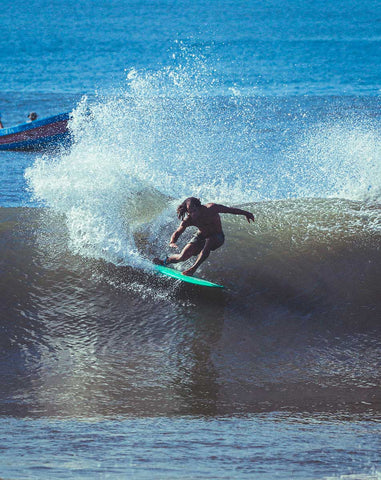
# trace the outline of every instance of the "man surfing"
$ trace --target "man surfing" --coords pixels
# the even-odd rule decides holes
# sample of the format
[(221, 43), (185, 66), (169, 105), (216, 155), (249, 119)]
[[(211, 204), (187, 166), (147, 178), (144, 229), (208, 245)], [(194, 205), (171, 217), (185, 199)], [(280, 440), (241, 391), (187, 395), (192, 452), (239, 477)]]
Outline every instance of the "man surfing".
[(202, 205), (199, 199), (192, 197), (188, 197), (177, 209), (177, 213), (178, 217), (181, 221), (180, 225), (171, 237), (169, 245), (172, 248), (178, 248), (176, 243), (181, 234), (190, 226), (194, 226), (199, 229), (196, 233), (180, 253), (168, 257), (163, 261), (157, 258), (153, 259), (153, 263), (166, 266), (172, 263), (184, 262), (193, 256), (198, 256), (194, 264), (188, 269), (182, 272), (185, 275), (192, 276), (200, 265), (207, 259), (210, 253), (223, 245), (225, 237), (222, 228), (220, 214), (225, 213), (245, 216), (248, 222), (254, 221), (254, 215), (250, 212), (237, 208), (233, 208), (213, 203)]

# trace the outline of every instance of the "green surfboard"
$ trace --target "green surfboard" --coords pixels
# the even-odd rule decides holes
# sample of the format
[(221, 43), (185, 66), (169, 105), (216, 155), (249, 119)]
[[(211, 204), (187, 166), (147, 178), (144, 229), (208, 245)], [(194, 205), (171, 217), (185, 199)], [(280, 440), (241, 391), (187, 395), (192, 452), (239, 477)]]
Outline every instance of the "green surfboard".
[(160, 265), (154, 265), (154, 269), (158, 272), (164, 275), (180, 280), (184, 282), (193, 284), (201, 286), (217, 288), (224, 288), (223, 286), (206, 280), (195, 277), (184, 275), (179, 271)]

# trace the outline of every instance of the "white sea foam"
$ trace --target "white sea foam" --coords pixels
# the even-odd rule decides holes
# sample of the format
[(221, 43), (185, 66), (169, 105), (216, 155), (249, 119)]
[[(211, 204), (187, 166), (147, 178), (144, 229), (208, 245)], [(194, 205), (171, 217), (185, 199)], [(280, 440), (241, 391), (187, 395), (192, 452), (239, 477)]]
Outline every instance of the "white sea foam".
[[(128, 70), (124, 87), (110, 94), (89, 99), (84, 97), (73, 112), (70, 127), (75, 141), (71, 149), (54, 159), (43, 155), (25, 174), (36, 199), (66, 216), (72, 252), (121, 264), (143, 266), (147, 264), (135, 243), (136, 233), (143, 229), (159, 234), (161, 226), (168, 222), (168, 215), (163, 213), (170, 206), (173, 210), (177, 202), (189, 196), (199, 196), (202, 200), (235, 204), (284, 198), (319, 197), (338, 197), (358, 200), (379, 199), (381, 180), (381, 139), (380, 134), (364, 125), (354, 125), (344, 121), (330, 124), (311, 124), (300, 133), (301, 128), (284, 132), (276, 125), (276, 110), (270, 104), (269, 111), (274, 116), (269, 127), (276, 132), (268, 137), (261, 118), (257, 119), (257, 100), (242, 97), (235, 90), (230, 98), (207, 97), (208, 91), (215, 91), (215, 81), (203, 60), (185, 56), (177, 67), (167, 67), (157, 72)], [(276, 144), (280, 135), (286, 148)]]
[(369, 123), (357, 124), (352, 121), (341, 121), (328, 124), (322, 124), (314, 126), (304, 134), (299, 144), (293, 145), (289, 153), (290, 162), (288, 174), (296, 184), (295, 194), (299, 197), (334, 197), (362, 201), (380, 202), (381, 196), (381, 133)]
[(176, 69), (167, 69), (153, 74), (131, 70), (127, 75), (127, 83), (124, 90), (107, 96), (98, 96), (90, 102), (85, 96), (72, 114), (70, 126), (74, 139), (72, 148), (55, 159), (45, 156), (38, 159), (33, 167), (27, 170), (26, 177), (36, 199), (57, 211), (66, 214), (72, 250), (77, 253), (95, 258), (103, 258), (116, 264), (145, 265), (134, 243), (134, 233), (152, 220), (152, 212), (158, 214), (168, 201), (194, 195), (206, 199), (234, 203), (251, 200), (252, 188), (244, 188), (244, 183), (250, 184), (250, 180), (242, 178), (239, 165), (229, 162), (226, 152), (230, 127), (214, 116), (208, 100), (203, 97), (199, 71), (190, 75), (182, 65)]

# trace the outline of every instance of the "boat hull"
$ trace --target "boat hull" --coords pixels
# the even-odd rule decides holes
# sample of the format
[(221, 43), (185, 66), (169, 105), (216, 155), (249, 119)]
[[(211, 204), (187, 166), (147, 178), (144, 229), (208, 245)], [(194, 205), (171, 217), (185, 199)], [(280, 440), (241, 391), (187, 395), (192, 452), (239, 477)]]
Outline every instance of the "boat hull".
[(0, 150), (41, 150), (63, 144), (70, 141), (70, 133), (68, 129), (69, 112), (58, 115), (12, 127), (6, 128), (0, 130)]

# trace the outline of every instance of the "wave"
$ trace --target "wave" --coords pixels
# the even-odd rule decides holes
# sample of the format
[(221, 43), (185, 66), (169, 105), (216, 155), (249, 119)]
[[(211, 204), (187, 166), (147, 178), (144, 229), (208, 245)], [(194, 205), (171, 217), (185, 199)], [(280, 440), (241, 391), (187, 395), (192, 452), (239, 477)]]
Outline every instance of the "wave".
[[(312, 199), (253, 203), (245, 205), (257, 215), (257, 223), (249, 225), (239, 217), (224, 216), (226, 243), (201, 266), (200, 274), (225, 285), (225, 289), (216, 293), (173, 281), (130, 266), (122, 266), (73, 254), (64, 215), (55, 213), (50, 209), (0, 208), (1, 285), (2, 370), (7, 391), (0, 409), (6, 415), (36, 415), (81, 416), (133, 414), (208, 413), (219, 414), (283, 409), (318, 410), (379, 411), (379, 312), (381, 308), (379, 282), (381, 259), (379, 254), (380, 232), (375, 222), (379, 219), (379, 208), (358, 202)], [(148, 260), (150, 255), (163, 249), (174, 224), (172, 218), (156, 232), (160, 235), (152, 247), (149, 228), (136, 233), (134, 241), (139, 247), (139, 256)]]
[(70, 150), (64, 151), (57, 157), (41, 156), (25, 174), (30, 190), (36, 200), (65, 216), (71, 251), (87, 257), (104, 259), (115, 264), (146, 268), (147, 264), (135, 239), (140, 230), (159, 231), (169, 220), (176, 204), (189, 196), (197, 196), (204, 200), (233, 205), (282, 199), (325, 198), (339, 198), (379, 204), (381, 191), (381, 140), (378, 122), (345, 114), (348, 104), (338, 104), (335, 116), (324, 102), (285, 99), (266, 99), (242, 97), (236, 88), (230, 97), (209, 97), (208, 93), (216, 81), (203, 59), (185, 57), (183, 63), (155, 72), (130, 70), (125, 83), (117, 92), (97, 96), (90, 100), (85, 96), (73, 112), (70, 127), (75, 141)]
[[(241, 217), (223, 215), (223, 223), (226, 239), (224, 246), (212, 253), (208, 260), (200, 267), (199, 275), (223, 284), (240, 297), (246, 297), (246, 302), (265, 291), (272, 291), (272, 297), (290, 298), (293, 302), (304, 297), (335, 304), (344, 302), (344, 297), (352, 298), (350, 303), (361, 304), (360, 300), (353, 300), (364, 293), (364, 304), (379, 305), (379, 275), (380, 259), (379, 252), (381, 207), (342, 200), (304, 199), (254, 203), (241, 205), (255, 214), (256, 222), (250, 225)], [(136, 248), (136, 253), (148, 272), (140, 272), (135, 267), (118, 265), (112, 268), (113, 263), (105, 263), (103, 258), (91, 259), (72, 251), (70, 228), (64, 223), (65, 215), (54, 213), (48, 209), (1, 209), (1, 221), (3, 233), (13, 238), (21, 248), (17, 264), (29, 263), (28, 255), (39, 257), (36, 265), (52, 262), (51, 270), (61, 271), (64, 264), (66, 273), (80, 268), (79, 277), (90, 276), (88, 270), (93, 268), (112, 283), (117, 279), (124, 288), (130, 283), (142, 293), (158, 294), (157, 283), (150, 272), (151, 258), (169, 253), (168, 241), (178, 222), (169, 213), (159, 221), (150, 221), (134, 231), (132, 240)], [(180, 286), (171, 281), (163, 284), (160, 288), (163, 298), (175, 286)], [(193, 233), (191, 228), (180, 237), (179, 245), (185, 245)], [(32, 253), (29, 247), (24, 251), (22, 246), (32, 234), (28, 230), (33, 233), (34, 240)], [(10, 264), (10, 276), (18, 277), (21, 272), (11, 273), (14, 266)], [(28, 226), (14, 229), (19, 222)], [(179, 264), (175, 268), (184, 269), (187, 264)]]

